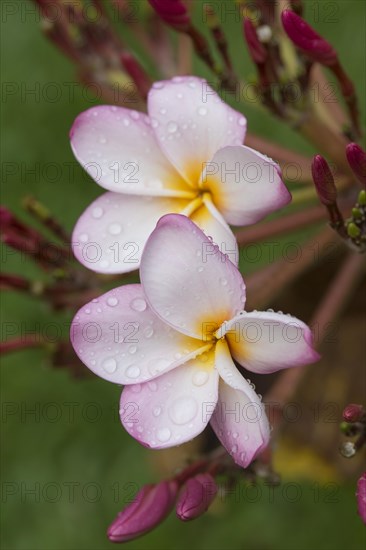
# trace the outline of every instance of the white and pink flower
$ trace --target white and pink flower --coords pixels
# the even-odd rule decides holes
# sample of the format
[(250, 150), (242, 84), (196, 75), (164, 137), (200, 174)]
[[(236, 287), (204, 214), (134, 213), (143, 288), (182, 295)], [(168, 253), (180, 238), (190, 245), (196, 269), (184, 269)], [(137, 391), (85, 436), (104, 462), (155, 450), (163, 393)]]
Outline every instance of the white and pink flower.
[(79, 261), (94, 271), (106, 273), (122, 273), (138, 269), (144, 245), (160, 217), (169, 213), (179, 213), (187, 215), (212, 238), (234, 261), (237, 254), (236, 240), (228, 224), (240, 226), (254, 223), (288, 203), (292, 199), (282, 180), (279, 166), (263, 155), (243, 145), (246, 131), (246, 119), (222, 101), (204, 80), (189, 76), (155, 83), (148, 95), (148, 115), (121, 107), (109, 106), (93, 107), (77, 117), (70, 133), (72, 148), (77, 159), (85, 169), (107, 192), (92, 203), (80, 217), (73, 232), (73, 248)]
[(257, 373), (268, 373), (317, 361), (318, 355), (312, 345), (312, 336), (309, 327), (294, 317), (274, 312), (245, 312), (245, 285), (238, 269), (188, 217), (171, 213), (161, 218), (148, 240), (142, 255), (140, 272), (141, 284), (126, 285), (110, 291), (89, 303), (78, 312), (72, 324), (71, 337), (75, 350), (83, 362), (95, 373), (106, 380), (125, 385), (121, 398), (120, 413), (123, 425), (130, 434), (145, 446), (158, 449), (180, 444), (193, 438), (203, 431), (209, 421), (221, 442), (239, 465), (246, 467), (269, 442), (269, 424), (260, 398), (235, 365), (234, 360), (247, 370)]

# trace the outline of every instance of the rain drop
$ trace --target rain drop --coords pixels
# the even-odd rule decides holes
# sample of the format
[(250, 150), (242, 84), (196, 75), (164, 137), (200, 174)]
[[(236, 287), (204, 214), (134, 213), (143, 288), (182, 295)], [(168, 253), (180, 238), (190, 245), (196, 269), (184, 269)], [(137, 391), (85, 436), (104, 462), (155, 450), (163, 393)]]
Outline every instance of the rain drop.
[(101, 218), (104, 212), (102, 208), (100, 207), (94, 207), (92, 211), (92, 216), (96, 219), (97, 219)]
[(107, 298), (107, 305), (111, 307), (115, 307), (119, 302), (119, 300), (115, 297), (112, 296)]
[(193, 379), (192, 380), (194, 385), (198, 386), (202, 386), (203, 385), (208, 381), (209, 377), (208, 373), (205, 371), (198, 371), (193, 375)]
[(201, 116), (205, 116), (207, 113), (207, 109), (208, 108), (200, 106), (198, 110), (198, 114)]
[(113, 358), (108, 358), (104, 360), (102, 364), (103, 369), (108, 373), (111, 374), (115, 372), (117, 368), (117, 363), (115, 359)]
[(117, 223), (112, 223), (108, 228), (108, 232), (112, 235), (117, 235), (121, 233), (122, 229), (121, 225)]
[(184, 396), (177, 399), (173, 402), (169, 408), (169, 415), (171, 419), (175, 424), (179, 425), (183, 425), (188, 423), (196, 417), (198, 408), (197, 401), (192, 397), (188, 396), (186, 397)]
[(169, 428), (163, 428), (158, 430), (156, 435), (160, 442), (165, 442), (169, 440), (171, 436), (171, 432)]
[(140, 368), (135, 365), (132, 365), (127, 369), (126, 374), (128, 377), (133, 379), (137, 378), (140, 374)]
[(175, 133), (177, 131), (178, 127), (178, 125), (174, 122), (172, 121), (171, 123), (170, 121), (167, 127), (169, 133)]
[(147, 305), (146, 301), (142, 298), (135, 298), (131, 303), (130, 305), (133, 310), (135, 311), (142, 312), (146, 310), (147, 306)]

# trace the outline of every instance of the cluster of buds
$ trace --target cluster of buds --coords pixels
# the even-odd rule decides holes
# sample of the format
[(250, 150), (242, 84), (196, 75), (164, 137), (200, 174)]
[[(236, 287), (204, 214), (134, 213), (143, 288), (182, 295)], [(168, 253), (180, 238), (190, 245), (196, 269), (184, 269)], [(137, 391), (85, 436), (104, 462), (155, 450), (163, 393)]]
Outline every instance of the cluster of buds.
[[(28, 196), (24, 202), (25, 209), (39, 221), (48, 232), (53, 234), (56, 242), (52, 241), (45, 235), (19, 219), (6, 207), (0, 206), (1, 240), (6, 246), (20, 254), (21, 261), (32, 261), (46, 274), (35, 281), (21, 275), (10, 273), (1, 273), (0, 278), (0, 290), (22, 292), (38, 299), (44, 299), (55, 311), (66, 310), (74, 310), (85, 302), (102, 293), (101, 282), (97, 275), (88, 271), (75, 261), (70, 246), (70, 237), (61, 225), (41, 203)], [(0, 343), (0, 350), (3, 354), (27, 348), (42, 347), (51, 352), (51, 361), (54, 367), (69, 367), (73, 375), (77, 377), (88, 374), (82, 363), (77, 357), (68, 339), (56, 342), (51, 342), (41, 334), (35, 332), (19, 336), (12, 335), (6, 340)]]
[(355, 442), (349, 441), (342, 443), (340, 450), (342, 455), (346, 458), (351, 458), (366, 445), (366, 410), (362, 405), (356, 404), (348, 404), (343, 412), (343, 419), (344, 421), (341, 425), (342, 432), (348, 437), (356, 438)]
[[(97, 86), (99, 91), (108, 101), (113, 103), (138, 102), (145, 99), (147, 92), (151, 85), (150, 79), (143, 67), (134, 55), (124, 44), (118, 33), (114, 29), (110, 19), (110, 15), (104, 2), (93, 0), (87, 4), (82, 0), (74, 2), (68, 2), (64, 0), (34, 0), (39, 7), (43, 32), (76, 66), (79, 79), (86, 85)], [(113, 4), (117, 14), (121, 11), (121, 21), (126, 7), (123, 2), (117, 0)], [(123, 94), (118, 92), (123, 89)], [(131, 81), (135, 86), (131, 87)]]
[(125, 542), (144, 535), (162, 523), (174, 508), (178, 519), (185, 522), (198, 518), (206, 512), (214, 501), (220, 490), (224, 492), (224, 487), (220, 488), (215, 479), (219, 474), (228, 474), (232, 483), (244, 479), (248, 480), (252, 483), (256, 483), (259, 477), (265, 478), (268, 484), (277, 485), (279, 481), (278, 477), (272, 470), (268, 461), (268, 456), (258, 458), (248, 469), (243, 471), (232, 462), (226, 453), (215, 451), (203, 459), (199, 459), (191, 464), (171, 479), (143, 486), (135, 497), (134, 501), (124, 508), (118, 515), (108, 529), (108, 537), (111, 542)]
[(314, 157), (312, 165), (312, 170), (313, 178), (317, 193), (321, 202), (326, 208), (328, 212), (331, 226), (353, 249), (359, 252), (365, 252), (366, 248), (366, 154), (358, 144), (352, 143), (346, 147), (346, 154), (349, 165), (355, 177), (365, 188), (358, 193), (357, 201), (353, 208), (349, 217), (345, 220), (338, 206), (337, 199), (337, 190), (332, 172), (326, 160), (320, 154)]
[[(341, 425), (342, 432), (348, 437), (355, 438), (355, 441), (347, 441), (342, 444), (340, 448), (341, 455), (347, 458), (351, 458), (354, 456), (366, 446), (366, 410), (361, 404), (348, 404), (343, 412), (343, 418), (344, 422)], [(366, 524), (366, 472), (362, 474), (357, 483), (356, 497), (358, 513), (365, 524)]]

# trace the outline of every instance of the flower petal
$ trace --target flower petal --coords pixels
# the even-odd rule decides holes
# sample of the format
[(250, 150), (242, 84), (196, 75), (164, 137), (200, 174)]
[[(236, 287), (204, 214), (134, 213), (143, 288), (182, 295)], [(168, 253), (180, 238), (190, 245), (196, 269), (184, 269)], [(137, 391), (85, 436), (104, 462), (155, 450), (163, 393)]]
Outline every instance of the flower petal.
[(81, 308), (74, 318), (71, 328), (71, 341), (77, 354), (87, 367), (100, 377), (118, 384), (134, 384), (152, 379), (170, 370), (203, 352), (208, 346), (201, 342), (183, 335), (160, 321), (148, 306), (141, 285), (125, 285), (108, 292)]
[(210, 190), (215, 204), (228, 223), (235, 225), (247, 225), (257, 222), (270, 213), (281, 208), (291, 201), (291, 196), (282, 180), (279, 166), (272, 160), (246, 146), (234, 146), (223, 148), (216, 152), (211, 161), (207, 163), (202, 178), (202, 186)]
[(190, 196), (189, 188), (182, 178), (171, 165), (159, 148), (149, 117), (142, 113), (116, 106), (96, 106), (80, 114), (76, 119), (70, 132), (71, 145), (76, 158), (94, 180), (105, 189), (123, 193), (164, 196)]
[(265, 374), (291, 367), (299, 366), (315, 362), (320, 358), (319, 354), (314, 350), (311, 331), (307, 325), (295, 317), (269, 311), (262, 312), (244, 312), (223, 325), (219, 332), (221, 336), (226, 335), (232, 355), (240, 364), (248, 370), (256, 373)]
[(158, 124), (154, 129), (162, 150), (187, 181), (194, 185), (198, 184), (199, 177), (202, 171), (202, 164), (211, 159), (217, 150), (227, 145), (242, 144), (244, 140), (246, 129), (246, 119), (239, 113), (227, 105), (212, 89), (205, 80), (191, 76), (187, 77), (177, 77), (168, 81), (156, 82), (150, 91), (148, 97), (148, 109), (149, 115)]
[(160, 217), (167, 213), (183, 211), (189, 201), (185, 199), (162, 197), (146, 197), (107, 192), (95, 200), (84, 212), (80, 217), (74, 229), (72, 240), (74, 254), (81, 263), (93, 271), (104, 273), (126, 273), (139, 268), (142, 252), (146, 242)]
[(152, 308), (160, 318), (184, 334), (204, 340), (211, 339), (211, 334), (226, 320), (242, 309), (245, 298), (245, 286), (239, 271), (229, 258), (220, 252), (218, 246), (213, 244), (205, 235), (188, 217), (171, 214), (160, 219), (156, 228), (148, 240), (141, 259), (140, 277), (147, 298)]
[(123, 425), (132, 436), (146, 446), (159, 449), (178, 445), (192, 439), (203, 431), (207, 424), (217, 403), (218, 391), (218, 374), (214, 366), (214, 352), (210, 351), (148, 383), (125, 387), (122, 394), (120, 404), (120, 414)]
[(208, 236), (212, 237), (214, 243), (218, 245), (221, 252), (228, 255), (231, 262), (238, 266), (239, 256), (239, 252), (237, 242), (235, 236), (226, 222), (214, 205), (211, 200), (204, 198), (204, 204), (191, 215), (190, 216), (191, 220)]
[(226, 341), (221, 339), (216, 345), (215, 364), (221, 378), (219, 388), (219, 397), (217, 406), (211, 419), (211, 425), (221, 442), (233, 458), (236, 463), (243, 467), (247, 467), (260, 452), (267, 446), (270, 436), (270, 428), (263, 404), (253, 388), (239, 372), (233, 362)]

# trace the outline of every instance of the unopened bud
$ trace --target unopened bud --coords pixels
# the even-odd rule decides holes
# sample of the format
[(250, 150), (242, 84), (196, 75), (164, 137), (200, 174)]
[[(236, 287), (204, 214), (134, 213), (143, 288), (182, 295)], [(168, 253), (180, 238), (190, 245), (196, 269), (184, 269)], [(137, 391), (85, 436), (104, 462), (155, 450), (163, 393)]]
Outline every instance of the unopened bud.
[(213, 501), (216, 495), (218, 489), (214, 479), (209, 473), (203, 473), (195, 476), (187, 481), (183, 488), (177, 503), (176, 510), (177, 515), (181, 520), (186, 521), (192, 520), (202, 515), (208, 508)]
[(164, 481), (156, 485), (145, 485), (137, 494), (134, 501), (119, 513), (117, 517), (108, 529), (108, 537), (111, 542), (124, 542), (138, 537), (151, 530), (162, 522), (172, 509), (177, 493), (178, 487), (175, 481)]
[(245, 17), (243, 25), (244, 34), (248, 47), (249, 52), (251, 57), (256, 64), (262, 64), (266, 61), (267, 57), (267, 51), (261, 42), (257, 34), (257, 31), (251, 20)]
[(345, 421), (350, 423), (357, 422), (360, 420), (365, 413), (365, 411), (362, 405), (356, 404), (348, 404), (343, 411), (343, 417)]
[(284, 10), (281, 15), (284, 28), (287, 34), (294, 44), (312, 59), (324, 65), (334, 65), (338, 59), (335, 49), (322, 37), (304, 20), (297, 14), (290, 10)]
[(328, 164), (324, 158), (320, 155), (316, 155), (313, 160), (312, 165), (312, 174), (315, 186), (320, 200), (325, 206), (329, 206), (335, 204), (337, 199), (337, 192), (334, 181), (333, 175)]
[(366, 153), (357, 143), (352, 143), (346, 146), (346, 154), (349, 165), (359, 181), (364, 185), (366, 185)]
[(156, 12), (161, 18), (163, 21), (176, 30), (182, 32), (186, 32), (191, 24), (191, 19), (189, 14), (187, 8), (181, 0), (149, 0), (149, 2)]
[(358, 513), (363, 521), (366, 525), (366, 472), (362, 474), (362, 475), (359, 479), (357, 485), (357, 489), (356, 493)]

